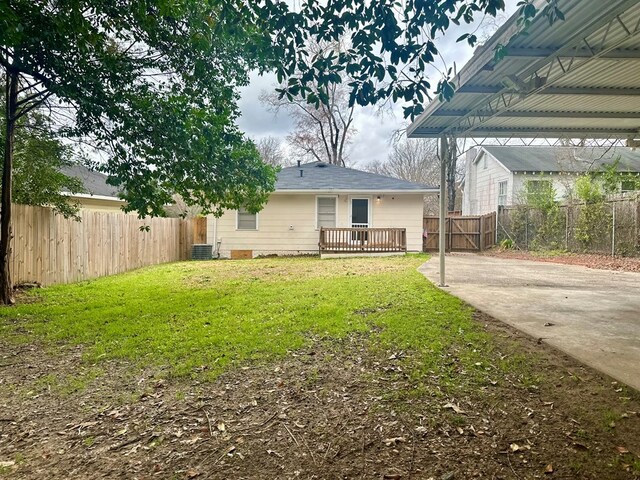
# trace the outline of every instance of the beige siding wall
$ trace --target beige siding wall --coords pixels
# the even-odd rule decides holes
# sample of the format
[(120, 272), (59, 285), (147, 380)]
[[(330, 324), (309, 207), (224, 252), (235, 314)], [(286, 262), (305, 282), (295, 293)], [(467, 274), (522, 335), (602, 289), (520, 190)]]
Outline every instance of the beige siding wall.
[(423, 216), (423, 209), (424, 199), (423, 195), (392, 195), (386, 194), (378, 201), (375, 195), (372, 200), (373, 204), (373, 227), (382, 227), (407, 228), (407, 250), (413, 252), (418, 252), (422, 250)]
[[(218, 219), (210, 217), (207, 223), (207, 242), (215, 245), (216, 241), (220, 241), (220, 252), (222, 257), (227, 258), (232, 250), (253, 250), (253, 256), (272, 254), (286, 255), (305, 254), (314, 254), (318, 252), (319, 231), (316, 227), (316, 194), (285, 194), (277, 193), (272, 195), (262, 211), (258, 215), (258, 229), (254, 231), (236, 229), (236, 211), (227, 211)], [(371, 227), (394, 227), (407, 229), (407, 246), (409, 251), (420, 251), (422, 247), (423, 196), (419, 194), (381, 194), (379, 201), (376, 195), (357, 195), (339, 194), (337, 206), (337, 227), (350, 227), (350, 201), (352, 197), (370, 199), (371, 213)]]
[(123, 213), (121, 207), (125, 205), (125, 201), (100, 199), (85, 197), (74, 197), (70, 197), (73, 202), (77, 202), (81, 208), (89, 210), (102, 212)]

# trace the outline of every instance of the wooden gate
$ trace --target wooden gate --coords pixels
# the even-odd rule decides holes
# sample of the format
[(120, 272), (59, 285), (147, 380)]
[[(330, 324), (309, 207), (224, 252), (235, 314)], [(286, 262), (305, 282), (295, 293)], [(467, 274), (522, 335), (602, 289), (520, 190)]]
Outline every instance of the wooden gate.
[[(446, 251), (482, 251), (496, 244), (496, 213), (493, 212), (489, 214), (481, 216), (451, 216), (446, 218)], [(439, 247), (439, 216), (425, 216), (423, 220), (423, 251), (437, 251)]]

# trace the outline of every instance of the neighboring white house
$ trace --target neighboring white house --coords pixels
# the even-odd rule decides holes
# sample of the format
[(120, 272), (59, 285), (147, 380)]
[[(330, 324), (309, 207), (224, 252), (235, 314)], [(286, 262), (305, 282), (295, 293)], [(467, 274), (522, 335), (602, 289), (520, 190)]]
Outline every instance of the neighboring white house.
[[(610, 149), (586, 147), (514, 146), (484, 146), (468, 151), (467, 158), (462, 211), (463, 215), (481, 215), (496, 211), (499, 205), (510, 205), (518, 203), (519, 197), (527, 181), (552, 182), (559, 200), (564, 199), (579, 175), (591, 171), (598, 171), (605, 165), (610, 165), (618, 160), (618, 172), (640, 173), (640, 153), (627, 148)], [(621, 185), (621, 190), (625, 192), (625, 185)]]
[(251, 257), (262, 255), (290, 255), (318, 253), (320, 227), (375, 228), (405, 228), (407, 251), (422, 251), (422, 244), (424, 195), (437, 193), (438, 188), (320, 162), (313, 162), (283, 169), (278, 174), (276, 187), (262, 211), (254, 215), (245, 211), (227, 211), (219, 218), (210, 216), (207, 223), (207, 243), (219, 246), (220, 256), (224, 258), (244, 256)]

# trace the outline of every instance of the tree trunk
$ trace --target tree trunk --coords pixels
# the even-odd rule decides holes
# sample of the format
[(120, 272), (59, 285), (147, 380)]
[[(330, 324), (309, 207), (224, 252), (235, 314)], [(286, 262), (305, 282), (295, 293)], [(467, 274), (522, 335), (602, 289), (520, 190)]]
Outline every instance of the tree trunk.
[(455, 172), (452, 176), (450, 172), (447, 172), (447, 179), (448, 201), (448, 212), (452, 212), (456, 210), (456, 185)]
[(6, 133), (2, 179), (0, 211), (0, 304), (13, 304), (14, 300), (10, 269), (11, 251), (10, 244), (12, 235), (11, 220), (12, 180), (12, 169), (17, 103), (18, 81), (18, 73), (7, 72), (6, 83)]
[(447, 193), (448, 199), (448, 211), (451, 212), (455, 211), (456, 199), (456, 185), (457, 163), (457, 143), (455, 137), (448, 137), (446, 140), (448, 144), (447, 152), (448, 156), (446, 160), (447, 167), (446, 172)]

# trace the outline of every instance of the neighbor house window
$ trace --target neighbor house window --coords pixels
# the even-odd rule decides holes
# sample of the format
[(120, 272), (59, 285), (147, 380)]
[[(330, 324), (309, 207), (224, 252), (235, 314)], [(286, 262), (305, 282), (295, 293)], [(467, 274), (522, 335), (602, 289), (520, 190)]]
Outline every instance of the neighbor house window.
[(507, 197), (507, 181), (503, 181), (498, 183), (498, 206), (502, 206), (506, 205)]
[(632, 192), (640, 189), (639, 187), (640, 185), (640, 181), (628, 180), (626, 180), (621, 182), (621, 192), (623, 193), (628, 192)]
[(325, 227), (326, 228), (332, 228), (336, 227), (336, 221), (337, 199), (336, 197), (317, 197), (317, 228)]
[(526, 193), (528, 201), (535, 201), (541, 199), (547, 198), (551, 196), (555, 196), (553, 185), (551, 180), (528, 180), (525, 184)]
[(240, 208), (237, 212), (237, 230), (257, 230), (258, 223), (257, 220), (257, 214), (248, 212), (245, 208)]
[(487, 169), (488, 165), (487, 159), (487, 155), (485, 155), (487, 154), (483, 155), (483, 160), (482, 158), (483, 164), (483, 169)]

